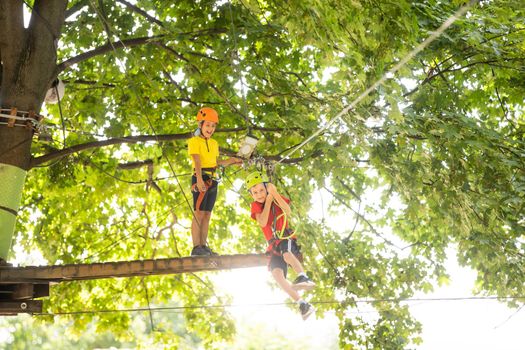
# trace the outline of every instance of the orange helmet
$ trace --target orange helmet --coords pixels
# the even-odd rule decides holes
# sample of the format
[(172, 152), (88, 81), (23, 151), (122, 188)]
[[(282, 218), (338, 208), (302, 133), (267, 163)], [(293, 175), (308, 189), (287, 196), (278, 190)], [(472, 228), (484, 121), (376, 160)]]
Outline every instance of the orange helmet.
[(197, 121), (209, 121), (217, 123), (219, 122), (218, 112), (215, 109), (207, 107), (202, 107), (197, 114)]

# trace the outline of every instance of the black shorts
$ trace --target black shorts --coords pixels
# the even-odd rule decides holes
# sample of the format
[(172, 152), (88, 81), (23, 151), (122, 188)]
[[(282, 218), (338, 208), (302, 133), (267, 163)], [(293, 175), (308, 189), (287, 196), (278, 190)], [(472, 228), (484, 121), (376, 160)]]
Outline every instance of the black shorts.
[(299, 259), (301, 255), (300, 248), (295, 239), (286, 239), (280, 241), (279, 244), (274, 247), (274, 251), (269, 254), (271, 254), (270, 261), (268, 267), (269, 270), (272, 271), (276, 268), (282, 269), (285, 277), (287, 276), (287, 263), (285, 262), (282, 254), (286, 252), (290, 252)]
[[(218, 182), (212, 179), (212, 185), (208, 188), (206, 192), (194, 191), (192, 189), (193, 198), (193, 208), (196, 212), (198, 210), (203, 211), (207, 211), (211, 212), (212, 211), (216, 201), (217, 195)], [(192, 177), (192, 188), (195, 183), (196, 185), (197, 180), (196, 176), (194, 174)], [(199, 209), (196, 206), (199, 199), (199, 196), (203, 196)], [(206, 182), (211, 178), (207, 175), (203, 175), (203, 180)]]

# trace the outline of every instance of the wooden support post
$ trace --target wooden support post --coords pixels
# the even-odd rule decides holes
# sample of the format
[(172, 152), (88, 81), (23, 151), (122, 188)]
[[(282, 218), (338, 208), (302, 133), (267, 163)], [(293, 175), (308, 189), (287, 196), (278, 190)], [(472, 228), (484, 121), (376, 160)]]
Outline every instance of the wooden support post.
[(15, 300), (32, 299), (34, 294), (34, 289), (33, 284), (27, 283), (23, 283), (21, 284), (17, 284), (14, 289), (12, 296), (12, 299)]
[(50, 288), (49, 283), (44, 283), (42, 284), (34, 284), (34, 293), (33, 297), (35, 298), (46, 297), (50, 295)]

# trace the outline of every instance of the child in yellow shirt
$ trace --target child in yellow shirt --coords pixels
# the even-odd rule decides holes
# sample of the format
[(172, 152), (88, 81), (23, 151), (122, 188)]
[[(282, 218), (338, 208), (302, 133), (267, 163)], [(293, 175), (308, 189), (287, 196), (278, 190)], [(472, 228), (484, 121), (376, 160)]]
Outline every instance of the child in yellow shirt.
[(228, 166), (234, 164), (243, 164), (241, 159), (232, 157), (224, 160), (219, 160), (219, 146), (216, 140), (211, 138), (216, 129), (219, 121), (219, 117), (217, 111), (208, 107), (202, 107), (197, 114), (198, 129), (195, 136), (188, 140), (188, 148), (192, 161), (194, 172), (192, 179), (193, 207), (194, 213), (191, 228), (193, 248), (191, 254), (193, 256), (197, 256), (218, 255), (207, 246), (208, 229), (212, 211), (216, 200), (218, 183), (217, 180), (217, 166)]

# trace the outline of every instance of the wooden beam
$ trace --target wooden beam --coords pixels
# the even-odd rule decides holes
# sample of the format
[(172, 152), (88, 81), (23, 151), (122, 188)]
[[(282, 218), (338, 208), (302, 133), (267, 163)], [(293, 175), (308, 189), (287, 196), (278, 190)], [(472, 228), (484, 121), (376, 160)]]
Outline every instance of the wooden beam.
[(28, 300), (26, 301), (0, 301), (0, 315), (16, 315), (19, 313), (42, 313), (42, 306), (43, 302), (40, 300)]
[(97, 279), (117, 277), (125, 277), (153, 275), (187, 273), (203, 271), (210, 271), (263, 266), (267, 264), (267, 257), (263, 254), (247, 254), (243, 255), (229, 255), (207, 256), (129, 261), (87, 264), (78, 264), (51, 266), (0, 267), (0, 284), (11, 283), (34, 283)]
[(34, 285), (30, 283), (20, 283), (22, 284), (17, 284), (12, 295), (12, 300), (32, 299), (34, 295)]

